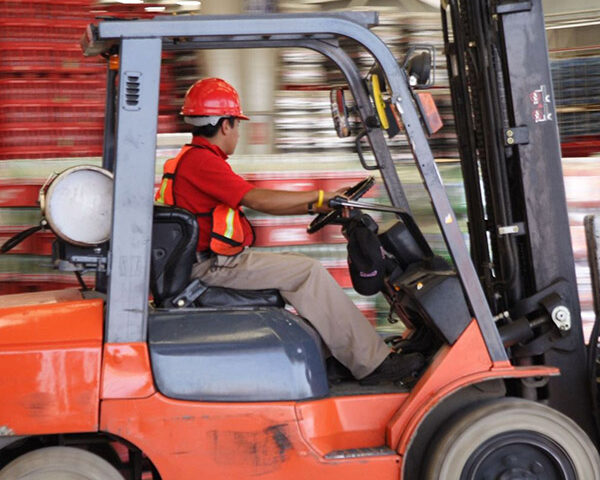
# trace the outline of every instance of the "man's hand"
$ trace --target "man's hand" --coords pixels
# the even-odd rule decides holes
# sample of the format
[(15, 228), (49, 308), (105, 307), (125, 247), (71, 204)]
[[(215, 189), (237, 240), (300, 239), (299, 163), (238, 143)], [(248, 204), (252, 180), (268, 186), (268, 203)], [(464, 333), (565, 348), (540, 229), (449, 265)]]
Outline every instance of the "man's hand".
[(338, 189), (333, 192), (324, 192), (323, 206), (317, 208), (315, 202), (314, 211), (317, 213), (327, 213), (332, 210), (329, 206), (329, 201), (333, 198), (337, 196), (344, 196), (344, 192), (351, 188), (346, 186)]

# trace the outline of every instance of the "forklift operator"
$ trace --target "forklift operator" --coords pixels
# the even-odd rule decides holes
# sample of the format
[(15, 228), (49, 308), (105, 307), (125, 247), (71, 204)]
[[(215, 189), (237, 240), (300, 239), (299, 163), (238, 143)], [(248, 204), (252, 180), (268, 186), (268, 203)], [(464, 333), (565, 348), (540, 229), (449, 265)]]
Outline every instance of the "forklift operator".
[(241, 211), (240, 206), (275, 215), (288, 215), (308, 213), (323, 213), (329, 211), (328, 201), (341, 192), (308, 191), (300, 192), (258, 188), (233, 172), (226, 160), (235, 150), (239, 137), (240, 121), (249, 119), (242, 112), (237, 91), (225, 81), (217, 78), (207, 78), (196, 82), (187, 92), (181, 112), (185, 122), (192, 125), (193, 141), (181, 149), (179, 155), (166, 163), (162, 186), (157, 194), (157, 200), (189, 210), (197, 216), (200, 233), (197, 248), (197, 262), (193, 266), (192, 277), (200, 279), (208, 285), (237, 289), (278, 289), (282, 297), (317, 330), (332, 355), (349, 370), (355, 378), (366, 383), (400, 380), (422, 366), (423, 358), (419, 353), (404, 355), (392, 351), (320, 262), (302, 254), (253, 251), (251, 247), (254, 237), (251, 225)]

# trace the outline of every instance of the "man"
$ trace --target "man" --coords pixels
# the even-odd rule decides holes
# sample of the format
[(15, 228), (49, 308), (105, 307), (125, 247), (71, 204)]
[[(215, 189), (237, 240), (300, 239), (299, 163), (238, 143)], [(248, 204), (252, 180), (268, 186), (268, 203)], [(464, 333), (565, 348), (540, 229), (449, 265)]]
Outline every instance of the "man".
[[(252, 228), (238, 207), (243, 206), (265, 213), (277, 215), (329, 212), (328, 201), (340, 192), (317, 191), (297, 192), (257, 188), (233, 172), (226, 160), (235, 150), (239, 137), (240, 121), (249, 119), (241, 111), (238, 94), (233, 87), (221, 79), (209, 78), (196, 82), (187, 92), (181, 113), (185, 122), (192, 125), (193, 139), (191, 145), (185, 146), (177, 157), (165, 165), (165, 176), (157, 197), (172, 195), (171, 203), (195, 213), (199, 222), (198, 260), (191, 275), (210, 285), (238, 289), (278, 289), (284, 299), (313, 325), (334, 357), (349, 369), (354, 377), (367, 383), (399, 380), (423, 366), (423, 357), (419, 354), (402, 355), (392, 352), (323, 266), (318, 261), (302, 255), (289, 253), (279, 254), (255, 251), (250, 247), (253, 241)], [(221, 217), (215, 218), (216, 208), (226, 207)]]

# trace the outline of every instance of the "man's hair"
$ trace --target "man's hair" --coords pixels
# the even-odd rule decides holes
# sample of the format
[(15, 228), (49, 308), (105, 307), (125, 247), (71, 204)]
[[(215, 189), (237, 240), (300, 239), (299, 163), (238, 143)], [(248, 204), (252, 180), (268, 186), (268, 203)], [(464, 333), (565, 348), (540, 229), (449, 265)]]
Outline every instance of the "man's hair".
[(210, 124), (203, 126), (192, 126), (192, 132), (193, 136), (201, 136), (207, 138), (211, 138), (215, 136), (219, 130), (224, 121), (228, 120), (231, 127), (234, 127), (235, 123), (235, 117), (224, 117), (220, 118), (216, 125), (210, 125)]

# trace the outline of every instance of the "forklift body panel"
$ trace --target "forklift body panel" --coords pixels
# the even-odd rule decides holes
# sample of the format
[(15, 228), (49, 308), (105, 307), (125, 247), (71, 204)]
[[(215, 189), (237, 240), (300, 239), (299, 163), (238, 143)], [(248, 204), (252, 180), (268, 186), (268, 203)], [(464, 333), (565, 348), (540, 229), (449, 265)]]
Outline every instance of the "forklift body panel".
[(2, 404), (0, 424), (4, 435), (22, 435), (92, 431), (98, 429), (103, 330), (103, 301), (98, 299), (84, 300), (74, 289), (55, 294), (46, 292), (2, 297), (4, 302), (18, 296), (19, 306), (8, 306), (0, 309), (0, 391)]
[[(159, 394), (143, 399), (102, 401), (101, 430), (125, 435), (152, 459), (163, 478), (192, 479), (198, 478), (198, 473), (210, 477), (252, 478), (257, 476), (267, 478), (303, 478), (327, 475), (333, 478), (399, 478), (399, 457), (390, 448), (383, 448), (385, 424), (407, 395), (401, 394), (330, 398), (299, 403), (291, 402), (263, 403), (217, 403), (191, 402), (169, 399)], [(327, 453), (341, 451), (356, 457), (327, 458)], [(135, 421), (131, 417), (131, 411), (136, 411)]]

